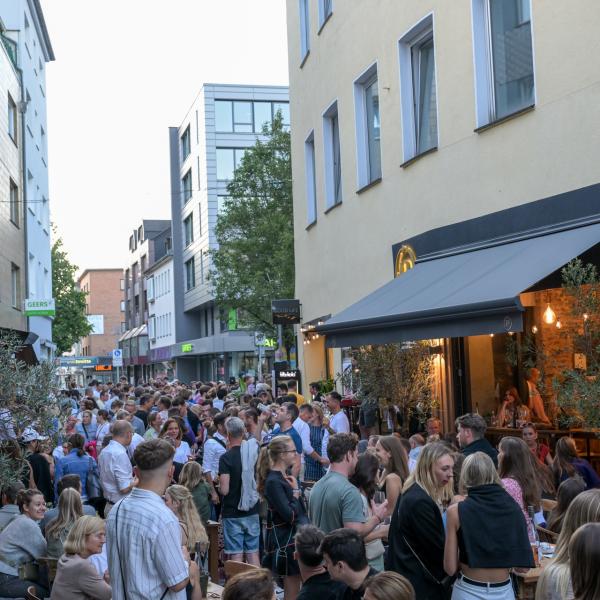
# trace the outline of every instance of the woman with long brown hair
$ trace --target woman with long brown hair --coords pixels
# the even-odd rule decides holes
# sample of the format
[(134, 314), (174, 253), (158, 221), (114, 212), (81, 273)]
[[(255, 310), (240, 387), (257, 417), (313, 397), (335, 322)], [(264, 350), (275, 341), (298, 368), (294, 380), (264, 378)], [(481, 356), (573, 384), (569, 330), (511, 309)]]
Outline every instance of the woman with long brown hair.
[(174, 418), (168, 418), (163, 425), (159, 437), (171, 441), (175, 449), (174, 462), (184, 464), (192, 454), (189, 444), (185, 441), (183, 439), (184, 432), (179, 420)]
[(268, 505), (265, 548), (265, 554), (262, 561), (262, 566), (270, 569), (275, 575), (283, 577), (284, 582), (285, 600), (295, 600), (301, 585), (299, 566), (294, 557), (294, 538), (298, 524), (305, 520), (305, 512), (300, 500), (300, 489), (295, 478), (287, 474), (288, 469), (295, 464), (297, 452), (294, 441), (289, 436), (281, 435), (272, 439), (267, 447), (262, 449), (259, 457), (257, 471), (257, 490), (266, 500)]
[(527, 445), (522, 439), (511, 436), (507, 436), (501, 439), (499, 446), (498, 463), (498, 470), (502, 483), (507, 491), (523, 511), (529, 531), (534, 527), (528, 512), (528, 507), (533, 507), (536, 513), (541, 503), (541, 489), (534, 461), (538, 461), (532, 454)]
[(400, 440), (394, 436), (381, 436), (376, 445), (376, 453), (383, 470), (379, 480), (379, 486), (388, 501), (388, 507), (389, 515), (391, 515), (395, 508), (401, 493), (403, 485), (409, 474), (407, 454)]
[(557, 486), (568, 478), (577, 475), (581, 476), (585, 482), (587, 489), (600, 488), (600, 477), (586, 460), (579, 458), (575, 442), (572, 438), (566, 436), (559, 439), (556, 444), (555, 451), (555, 455), (552, 468), (555, 476)]

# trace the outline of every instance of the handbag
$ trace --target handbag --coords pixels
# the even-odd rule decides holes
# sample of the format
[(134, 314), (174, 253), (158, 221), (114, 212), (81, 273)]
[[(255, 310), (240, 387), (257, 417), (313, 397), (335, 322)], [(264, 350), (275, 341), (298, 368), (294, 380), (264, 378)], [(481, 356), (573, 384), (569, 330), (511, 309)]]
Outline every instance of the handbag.
[(88, 499), (89, 500), (103, 497), (103, 492), (100, 480), (98, 473), (94, 470), (94, 466), (93, 459), (89, 456), (89, 466), (87, 474), (86, 483), (86, 491)]
[(449, 599), (451, 594), (452, 586), (456, 578), (456, 575), (446, 575), (443, 579), (439, 580), (432, 574), (408, 542), (405, 536), (402, 536), (403, 540), (410, 550), (429, 579), (440, 587), (445, 597)]

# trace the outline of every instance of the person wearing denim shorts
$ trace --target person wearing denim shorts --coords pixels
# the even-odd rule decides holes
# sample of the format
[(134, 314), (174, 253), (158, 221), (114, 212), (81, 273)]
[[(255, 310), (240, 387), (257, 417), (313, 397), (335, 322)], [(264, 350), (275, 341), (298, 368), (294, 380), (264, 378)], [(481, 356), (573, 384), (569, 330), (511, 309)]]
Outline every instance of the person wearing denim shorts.
[(224, 543), (224, 552), (228, 555), (230, 560), (244, 561), (260, 567), (259, 554), (260, 523), (258, 514), (259, 508), (258, 501), (249, 511), (243, 511), (238, 508), (242, 492), (242, 465), (240, 447), (246, 430), (240, 418), (232, 417), (226, 422), (229, 449), (219, 458), (219, 485), (222, 498), (222, 516)]

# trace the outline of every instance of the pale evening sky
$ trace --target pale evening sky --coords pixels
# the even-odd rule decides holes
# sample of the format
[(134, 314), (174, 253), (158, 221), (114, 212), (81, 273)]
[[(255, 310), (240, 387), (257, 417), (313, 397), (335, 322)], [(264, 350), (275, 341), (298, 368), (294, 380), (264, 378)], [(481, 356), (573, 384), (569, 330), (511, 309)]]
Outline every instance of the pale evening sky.
[(89, 268), (124, 268), (127, 264), (129, 234), (145, 218), (170, 218), (168, 126), (179, 126), (204, 82), (288, 85), (285, 1), (281, 0), (42, 0), (42, 6), (57, 61), (47, 65), (48, 140), (51, 215), (72, 261), (82, 270)]

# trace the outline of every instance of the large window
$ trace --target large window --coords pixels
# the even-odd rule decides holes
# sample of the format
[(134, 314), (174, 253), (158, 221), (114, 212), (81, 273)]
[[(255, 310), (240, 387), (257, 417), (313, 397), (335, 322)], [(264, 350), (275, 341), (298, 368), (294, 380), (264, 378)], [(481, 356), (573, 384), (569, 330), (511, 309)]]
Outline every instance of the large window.
[(180, 141), (181, 147), (181, 158), (182, 164), (189, 155), (191, 150), (190, 145), (190, 126), (188, 125), (182, 136)]
[(281, 111), (284, 125), (288, 129), (290, 124), (289, 109), (289, 103), (285, 102), (255, 101), (245, 101), (215, 100), (215, 123), (216, 131), (227, 133), (233, 132), (240, 133), (261, 133), (265, 123), (271, 123), (277, 111)]
[(10, 219), (13, 224), (19, 227), (20, 221), (19, 217), (20, 213), (19, 202), (19, 197), (18, 188), (16, 184), (10, 179)]
[(187, 292), (194, 288), (196, 284), (195, 281), (195, 260), (193, 256), (192, 258), (185, 262), (185, 286)]
[(307, 220), (307, 226), (316, 222), (317, 218), (316, 183), (315, 153), (314, 132), (311, 132), (305, 142), (305, 161), (306, 183)]
[(8, 97), (8, 132), (12, 140), (17, 144), (17, 108), (15, 103), (9, 94)]
[(474, 49), (476, 74), (477, 124), (482, 126), (534, 105), (535, 95), (531, 18), (531, 0), (473, 0)]
[(310, 49), (310, 29), (309, 6), (310, 0), (299, 0), (300, 33), (301, 58), (301, 62), (303, 62), (308, 54)]
[(325, 186), (326, 208), (330, 208), (342, 202), (342, 182), (341, 151), (337, 102), (334, 102), (323, 115), (323, 123), (325, 171)]
[(220, 181), (229, 181), (233, 179), (235, 169), (239, 166), (244, 155), (247, 149), (245, 148), (216, 148), (217, 170), (217, 179)]
[(433, 19), (431, 15), (424, 19), (400, 40), (399, 50), (400, 54), (402, 111), (404, 159), (406, 161), (437, 147), (438, 142), (436, 81), (433, 25)]
[(187, 203), (192, 196), (192, 173), (190, 168), (184, 176), (182, 180), (182, 186), (183, 204)]
[(184, 239), (185, 247), (189, 246), (194, 240), (193, 227), (193, 213), (191, 213), (185, 219), (183, 223), (184, 225)]
[(376, 64), (372, 66), (354, 82), (356, 116), (357, 160), (358, 186), (361, 188), (381, 178), (380, 124), (377, 70)]

